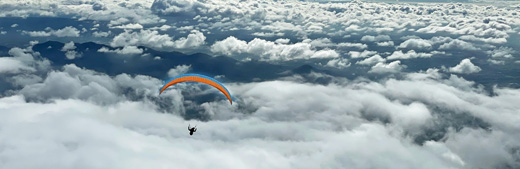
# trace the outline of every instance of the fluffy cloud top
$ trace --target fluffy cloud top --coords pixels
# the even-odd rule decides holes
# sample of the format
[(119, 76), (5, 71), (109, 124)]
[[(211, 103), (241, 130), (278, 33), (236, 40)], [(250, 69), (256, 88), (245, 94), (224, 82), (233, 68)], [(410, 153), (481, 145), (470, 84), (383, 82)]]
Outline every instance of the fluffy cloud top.
[(45, 37), (49, 36), (66, 37), (79, 37), (80, 33), (80, 31), (74, 27), (70, 26), (68, 26), (61, 29), (55, 30), (54, 30), (50, 28), (47, 28), (46, 31), (24, 31), (24, 33), (30, 36), (35, 37)]
[(116, 53), (122, 55), (130, 55), (141, 54), (143, 53), (143, 49), (139, 48), (135, 46), (125, 46), (121, 49), (119, 49), (111, 50), (105, 47), (100, 48), (98, 51), (99, 52)]
[[(79, 166), (83, 167), (140, 168), (139, 165), (163, 167), (168, 166), (184, 168), (240, 168), (245, 167), (310, 168), (352, 166), (356, 168), (446, 168), (518, 166), (509, 150), (513, 147), (520, 146), (516, 141), (519, 136), (503, 133), (518, 130), (518, 118), (515, 114), (520, 107), (514, 102), (520, 95), (517, 89), (496, 89), (496, 95), (492, 96), (476, 91), (467, 91), (463, 88), (472, 88), (470, 83), (462, 79), (458, 79), (459, 86), (452, 86), (437, 76), (431, 76), (436, 72), (416, 73), (415, 77), (428, 76), (433, 78), (420, 78), (390, 79), (379, 82), (357, 81), (341, 84), (320, 85), (277, 80), (260, 82), (226, 84), (236, 97), (238, 106), (220, 103), (226, 101), (212, 101), (201, 104), (202, 111), (210, 116), (210, 121), (185, 120), (178, 116), (185, 109), (177, 108), (171, 113), (160, 113), (158, 109), (162, 103), (153, 101), (159, 99), (156, 88), (162, 84), (160, 80), (145, 76), (131, 76), (124, 74), (113, 77), (67, 64), (62, 70), (51, 71), (43, 82), (26, 86), (15, 95), (0, 98), (0, 106), (4, 111), (0, 120), (0, 135), (10, 139), (0, 139), (0, 145), (11, 147), (0, 157), (4, 161), (3, 165), (10, 168), (23, 166), (46, 168)], [(443, 139), (426, 141), (422, 144), (416, 144), (409, 138), (428, 134), (425, 129), (436, 127), (436, 123), (447, 125), (458, 120), (447, 118), (450, 112), (471, 114), (469, 119), (480, 118), (494, 127), (488, 130), (465, 127), (459, 131), (447, 129)], [(401, 66), (399, 60), (389, 63), (378, 63), (373, 67), (374, 73), (391, 72)], [(168, 90), (165, 94), (170, 96), (164, 100), (171, 104), (183, 102), (183, 98), (177, 90)], [(187, 135), (185, 128), (188, 123), (199, 125), (199, 131), (193, 136)], [(124, 91), (141, 92), (146, 97), (133, 101)], [(53, 101), (49, 102), (27, 102), (36, 98)], [(174, 71), (183, 71), (189, 66), (177, 66)], [(472, 144), (476, 138), (486, 142)], [(439, 111), (433, 108), (443, 106), (446, 110)], [(262, 165), (253, 164), (261, 159)], [(116, 159), (112, 158), (114, 154), (118, 154)], [(185, 163), (194, 159), (193, 163)]]
[(417, 53), (413, 50), (407, 51), (409, 52), (404, 53), (400, 50), (398, 51), (394, 51), (391, 55), (386, 58), (390, 60), (401, 59), (405, 59), (422, 58), (428, 58), (432, 56), (432, 54), (426, 53)]
[[(217, 42), (211, 46), (211, 51), (215, 53), (230, 56), (251, 58), (269, 61), (275, 61), (280, 60), (285, 61), (297, 59), (310, 59), (331, 58), (335, 58), (339, 56), (339, 55), (336, 51), (328, 49), (318, 50), (313, 49), (311, 44), (302, 42), (297, 43), (293, 44), (279, 44), (261, 39), (256, 38), (249, 42), (243, 41), (232, 36)], [(246, 56), (240, 56), (242, 55), (248, 55)]]
[(374, 65), (369, 72), (370, 73), (382, 74), (387, 73), (399, 73), (403, 68), (407, 68), (406, 67), (405, 65), (401, 65), (401, 61), (397, 60), (389, 63), (380, 62)]
[(470, 59), (466, 58), (467, 59), (464, 59), (457, 65), (453, 67), (449, 68), (450, 72), (465, 74), (468, 74), (480, 72), (482, 69), (479, 67), (473, 64)]
[(408, 39), (399, 45), (399, 48), (403, 48), (419, 50), (431, 50), (432, 48), (432, 44), (430, 41), (422, 39)]
[(173, 68), (168, 71), (168, 77), (172, 78), (186, 73), (187, 72), (191, 69), (191, 65), (180, 65)]
[(173, 38), (166, 34), (159, 34), (159, 32), (155, 30), (141, 30), (137, 32), (126, 31), (114, 37), (110, 45), (114, 47), (135, 46), (145, 46), (157, 49), (170, 50), (174, 49), (183, 50), (192, 50), (197, 48), (204, 44), (206, 37), (201, 32), (197, 31), (192, 31), (187, 37), (183, 37), (173, 42)]

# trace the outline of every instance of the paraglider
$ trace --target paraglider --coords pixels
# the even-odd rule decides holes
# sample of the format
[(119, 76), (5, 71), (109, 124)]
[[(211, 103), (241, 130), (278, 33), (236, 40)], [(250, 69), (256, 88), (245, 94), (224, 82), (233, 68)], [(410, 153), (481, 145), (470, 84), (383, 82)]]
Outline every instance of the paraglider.
[[(192, 82), (198, 82), (202, 83), (207, 84), (217, 89), (226, 96), (230, 103), (232, 105), (232, 101), (231, 96), (228, 90), (219, 82), (212, 78), (203, 75), (195, 74), (185, 74), (173, 78), (168, 81), (160, 90), (160, 94), (167, 88), (178, 83), (191, 81)], [(188, 129), (189, 133), (190, 131), (190, 135), (194, 135), (192, 134), (197, 131), (197, 130), (196, 126), (192, 128), (189, 124)]]
[(190, 129), (190, 124), (188, 127), (188, 131), (190, 131), (190, 135), (194, 135), (192, 134), (197, 131), (197, 130), (196, 126), (191, 128)]
[(161, 88), (160, 93), (161, 93), (167, 88), (178, 83), (191, 81), (194, 82), (198, 82), (202, 83), (207, 84), (217, 89), (226, 96), (230, 103), (232, 105), (232, 101), (231, 96), (229, 92), (221, 83), (210, 77), (198, 74), (185, 74), (173, 78), (171, 79)]

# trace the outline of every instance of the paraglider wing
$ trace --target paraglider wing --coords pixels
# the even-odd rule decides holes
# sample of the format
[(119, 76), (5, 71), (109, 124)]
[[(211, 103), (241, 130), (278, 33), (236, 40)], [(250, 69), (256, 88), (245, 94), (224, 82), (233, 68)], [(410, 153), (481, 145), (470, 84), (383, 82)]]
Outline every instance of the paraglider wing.
[(203, 75), (195, 74), (185, 74), (173, 78), (162, 87), (160, 93), (161, 93), (168, 87), (178, 83), (190, 81), (204, 83), (216, 88), (226, 96), (231, 104), (232, 104), (232, 100), (229, 91), (219, 82), (212, 78)]

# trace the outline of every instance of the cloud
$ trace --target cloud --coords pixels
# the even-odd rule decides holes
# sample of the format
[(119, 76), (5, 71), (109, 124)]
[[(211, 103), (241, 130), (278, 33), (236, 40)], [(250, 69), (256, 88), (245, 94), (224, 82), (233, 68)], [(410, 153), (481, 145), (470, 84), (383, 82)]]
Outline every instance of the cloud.
[(143, 29), (143, 26), (141, 24), (137, 23), (132, 23), (134, 24), (130, 24), (115, 26), (111, 28), (120, 29)]
[(65, 43), (61, 50), (61, 51), (65, 51), (72, 50), (76, 49), (76, 47), (73, 41), (68, 42), (70, 43)]
[(139, 30), (141, 31), (137, 32), (126, 31), (120, 34), (115, 36), (110, 44), (111, 46), (116, 47), (123, 47), (128, 45), (135, 46), (140, 45), (161, 49), (169, 48), (173, 47), (174, 43), (172, 38), (170, 36), (163, 34), (162, 36), (158, 31), (148, 30)]
[(488, 51), (487, 53), (491, 55), (492, 58), (513, 58), (512, 54), (517, 53), (513, 49), (509, 47), (504, 47), (502, 46), (497, 49), (495, 49), (492, 51)]
[(344, 68), (348, 67), (352, 64), (347, 60), (349, 59), (343, 58), (336, 58), (329, 60), (325, 65), (325, 66), (339, 68), (341, 69)]
[(82, 56), (82, 54), (72, 50), (70, 50), (66, 52), (65, 55), (67, 59), (72, 60), (76, 58), (78, 58)]
[(196, 0), (183, 0), (179, 1), (169, 0), (155, 0), (151, 8), (152, 10), (153, 11), (159, 14), (166, 15), (184, 14), (188, 14), (195, 15), (195, 12), (200, 9), (204, 9), (205, 7), (204, 5)]
[(9, 73), (13, 74), (22, 73), (31, 73), (39, 71), (45, 71), (50, 69), (50, 61), (46, 59), (39, 58), (39, 53), (36, 53), (31, 49), (32, 45), (26, 49), (16, 47), (12, 48), (7, 53), (13, 57), (0, 57), (1, 63), (0, 73)]
[(432, 48), (432, 44), (430, 41), (422, 39), (408, 39), (399, 45), (399, 48), (413, 49), (418, 50), (431, 50)]
[(82, 53), (80, 53), (74, 50), (76, 47), (73, 41), (68, 42), (70, 43), (65, 43), (61, 50), (65, 52), (65, 55), (67, 59), (72, 60), (76, 58), (78, 58), (82, 56)]
[(457, 65), (453, 67), (449, 68), (449, 71), (454, 73), (467, 74), (476, 73), (481, 71), (482, 69), (479, 67), (473, 64), (470, 59), (466, 58), (467, 59), (464, 59)]
[(387, 57), (388, 60), (403, 59), (423, 58), (428, 58), (432, 56), (432, 54), (426, 53), (417, 53), (413, 50), (409, 50), (408, 52), (404, 53), (400, 50), (398, 51), (394, 51), (391, 55)]
[(376, 36), (366, 35), (361, 38), (361, 41), (372, 42), (376, 42), (389, 41), (391, 40), (390, 36), (386, 35), (378, 35)]
[(194, 30), (185, 38), (183, 37), (179, 39), (174, 42), (174, 47), (178, 49), (190, 49), (197, 48), (203, 45), (205, 42), (206, 36), (205, 38), (204, 34), (196, 30)]
[(407, 67), (405, 65), (401, 65), (401, 63), (399, 60), (388, 63), (380, 62), (379, 62), (373, 66), (369, 72), (370, 73), (382, 74), (387, 73), (398, 73), (403, 69)]
[(93, 32), (92, 35), (95, 37), (108, 37), (111, 33), (111, 31), (106, 32), (96, 31), (97, 32)]
[(157, 49), (168, 50), (176, 49), (179, 50), (192, 50), (197, 48), (204, 44), (206, 37), (200, 32), (195, 30), (190, 33), (187, 37), (183, 37), (173, 42), (173, 38), (166, 34), (159, 34), (159, 32), (155, 30), (141, 30), (137, 32), (126, 31), (114, 37), (110, 45), (114, 47), (133, 46), (145, 46)]
[(293, 44), (277, 44), (277, 43), (256, 38), (249, 42), (243, 41), (232, 36), (220, 41), (215, 42), (211, 47), (211, 51), (217, 54), (221, 54), (235, 57), (242, 58), (245, 56), (240, 56), (247, 54), (247, 57), (268, 61), (276, 61), (280, 60), (285, 61), (299, 59), (304, 59), (335, 58), (340, 55), (335, 51), (330, 49), (317, 50), (313, 49), (310, 43), (301, 42)]
[(342, 42), (344, 43), (340, 43), (336, 46), (338, 46), (338, 48), (356, 48), (360, 50), (366, 49), (368, 46), (365, 44), (360, 43), (356, 43)]
[(48, 31), (23, 31), (23, 33), (28, 35), (32, 37), (46, 37), (50, 36), (63, 37), (79, 37), (80, 35), (80, 31), (74, 27), (70, 26), (68, 26), (61, 29), (55, 30), (54, 30), (50, 28), (45, 29)]
[[(60, 31), (60, 37), (78, 37), (88, 34), (87, 40), (111, 45), (116, 48), (101, 48), (98, 52), (113, 52), (121, 54), (142, 54), (147, 46), (159, 51), (185, 51), (210, 52), (215, 55), (228, 55), (243, 61), (260, 60), (289, 67), (304, 64), (324, 66), (325, 71), (281, 77), (275, 75), (269, 80), (257, 78), (257, 82), (232, 81), (233, 74), (220, 75), (236, 100), (233, 105), (225, 104), (225, 99), (208, 96), (219, 92), (205, 86), (181, 84), (158, 96), (157, 88), (163, 85), (162, 77), (122, 74), (112, 76), (73, 65), (60, 66), (45, 59), (49, 55), (36, 47), (42, 54), (32, 51), (32, 47), (11, 49), (8, 53), (11, 57), (0, 57), (0, 71), (5, 75), (0, 83), (4, 92), (0, 94), (0, 137), (0, 148), (9, 147), (0, 157), (4, 168), (151, 168), (341, 168), (345, 166), (362, 168), (520, 168), (518, 161), (519, 120), (518, 116), (520, 91), (515, 88), (502, 88), (502, 79), (495, 88), (481, 85), (480, 79), (449, 73), (480, 71), (491, 74), (496, 73), (484, 70), (465, 59), (455, 66), (444, 70), (422, 66), (437, 67), (437, 59), (457, 59), (443, 56), (467, 55), (461, 49), (476, 55), (474, 63), (512, 63), (516, 53), (515, 48), (519, 21), (513, 6), (500, 6), (465, 3), (461, 5), (449, 3), (372, 3), (356, 1), (349, 3), (321, 3), (298, 1), (269, 1), (131, 0), (122, 2), (106, 1), (31, 1), (5, 0), (0, 2), (0, 16), (32, 19), (43, 16), (52, 21), (57, 18), (65, 18), (74, 24), (74, 29)], [(48, 28), (43, 30), (22, 31), (23, 38), (43, 37), (56, 42), (57, 30)], [(163, 76), (173, 76), (201, 66), (186, 62), (165, 72)], [(67, 44), (61, 49), (75, 59), (76, 46), (66, 38)], [(199, 125), (199, 131), (193, 136), (187, 135), (185, 127), (190, 123)], [(412, 58), (422, 58), (433, 65), (416, 63)], [(406, 67), (403, 58), (409, 66), (411, 73), (402, 72)], [(27, 28), (27, 24), (19, 23), (18, 28)], [(441, 52), (443, 58), (431, 57)], [(105, 28), (121, 28), (110, 31)], [(389, 50), (394, 44), (397, 50)]]
[(390, 46), (394, 46), (394, 42), (392, 41), (388, 41), (384, 42), (381, 42), (375, 43), (379, 46), (381, 46), (385, 47)]
[[(376, 82), (363, 80), (323, 85), (278, 80), (259, 82), (225, 84), (237, 99), (234, 105), (220, 104), (226, 100), (209, 101), (201, 104), (202, 111), (210, 116), (208, 121), (186, 120), (179, 116), (184, 109), (175, 109), (171, 114), (158, 111), (161, 102), (151, 101), (165, 96), (157, 96), (156, 87), (163, 83), (159, 80), (143, 75), (131, 76), (124, 74), (113, 77), (67, 64), (62, 70), (50, 72), (43, 82), (26, 86), (15, 95), (0, 98), (0, 105), (4, 111), (0, 119), (1, 135), (10, 136), (0, 141), (0, 145), (12, 147), (4, 159), (4, 166), (18, 166), (23, 158), (39, 159), (28, 164), (43, 168), (79, 166), (90, 168), (93, 163), (82, 160), (96, 161), (100, 166), (133, 168), (120, 161), (136, 161), (147, 166), (170, 166), (192, 168), (205, 168), (209, 166), (220, 168), (249, 167), (250, 163), (233, 163), (228, 161), (256, 161), (261, 159), (264, 166), (281, 168), (320, 167), (332, 168), (344, 166), (382, 168), (458, 168), (480, 166), (495, 168), (503, 165), (518, 166), (513, 154), (507, 153), (518, 146), (516, 135), (503, 133), (519, 129), (514, 114), (519, 107), (513, 102), (520, 94), (517, 89), (497, 88), (494, 96), (461, 89), (468, 86), (467, 81), (459, 79), (460, 87), (447, 84), (432, 70), (425, 74), (433, 78), (421, 78), (387, 79)], [(465, 112), (482, 119), (494, 126), (490, 132), (478, 129), (449, 130), (443, 139), (427, 141), (423, 144), (417, 144), (410, 138), (429, 133), (422, 133), (450, 111)], [(182, 103), (183, 99), (178, 90), (172, 89), (165, 92), (171, 96), (166, 100), (169, 104)], [(184, 131), (188, 123), (199, 125), (199, 130), (195, 135), (196, 141)], [(122, 91), (141, 93), (148, 97), (131, 101), (131, 95)], [(382, 63), (388, 71), (392, 64), (401, 66), (398, 60), (388, 64)], [(47, 102), (27, 102), (38, 97)], [(65, 157), (83, 159), (78, 161), (68, 162)], [(176, 71), (185, 70), (187, 66), (177, 66)], [(482, 144), (469, 141), (476, 139), (484, 140)], [(116, 162), (109, 154), (119, 154)], [(185, 162), (204, 155), (192, 163)], [(439, 111), (433, 107), (442, 107), (447, 110)], [(34, 145), (40, 149), (25, 148)], [(446, 119), (452, 122), (460, 122), (454, 119)], [(102, 150), (107, 153), (92, 153)], [(44, 153), (35, 153), (43, 149)], [(450, 124), (442, 119), (443, 124)], [(411, 164), (409, 158), (415, 159)]]
[(191, 69), (191, 65), (180, 65), (173, 68), (168, 71), (168, 77), (172, 78), (186, 73), (187, 72)]
[(14, 58), (8, 57), (0, 57), (0, 74), (9, 73), (18, 73), (23, 71), (27, 71), (32, 72), (36, 71), (35, 69), (24, 64), (21, 61)]
[(461, 40), (455, 39), (447, 43), (442, 44), (439, 48), (441, 50), (478, 50), (478, 48), (474, 47), (472, 44)]
[(361, 61), (356, 62), (356, 64), (367, 65), (373, 65), (377, 63), (383, 62), (387, 59), (382, 58), (380, 55), (376, 54), (377, 55), (374, 55)]
[(121, 49), (117, 48), (118, 49), (112, 50), (108, 49), (107, 47), (103, 47), (98, 50), (98, 52), (112, 53), (116, 53), (122, 55), (132, 55), (141, 54), (143, 53), (143, 49), (139, 48), (135, 46), (125, 46)]

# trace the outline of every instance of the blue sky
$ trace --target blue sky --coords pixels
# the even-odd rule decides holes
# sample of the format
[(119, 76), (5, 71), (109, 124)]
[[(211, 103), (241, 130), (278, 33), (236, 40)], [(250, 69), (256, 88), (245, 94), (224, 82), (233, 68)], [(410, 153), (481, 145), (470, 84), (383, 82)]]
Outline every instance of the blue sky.
[[(520, 98), (520, 3), (513, 1), (452, 1), (445, 3), (359, 1), (326, 3), (300, 1), (146, 0), (111, 1), (105, 0), (79, 1), (61, 1), (3, 0), (0, 4), (0, 143), (0, 168), (295, 168), (431, 168), (519, 168), (520, 107), (517, 103)], [(215, 78), (227, 87), (234, 99), (232, 106), (215, 88), (195, 83), (177, 84), (159, 96), (158, 90), (167, 79), (186, 73), (199, 73)], [(185, 131), (188, 124), (200, 127), (192, 137)]]

